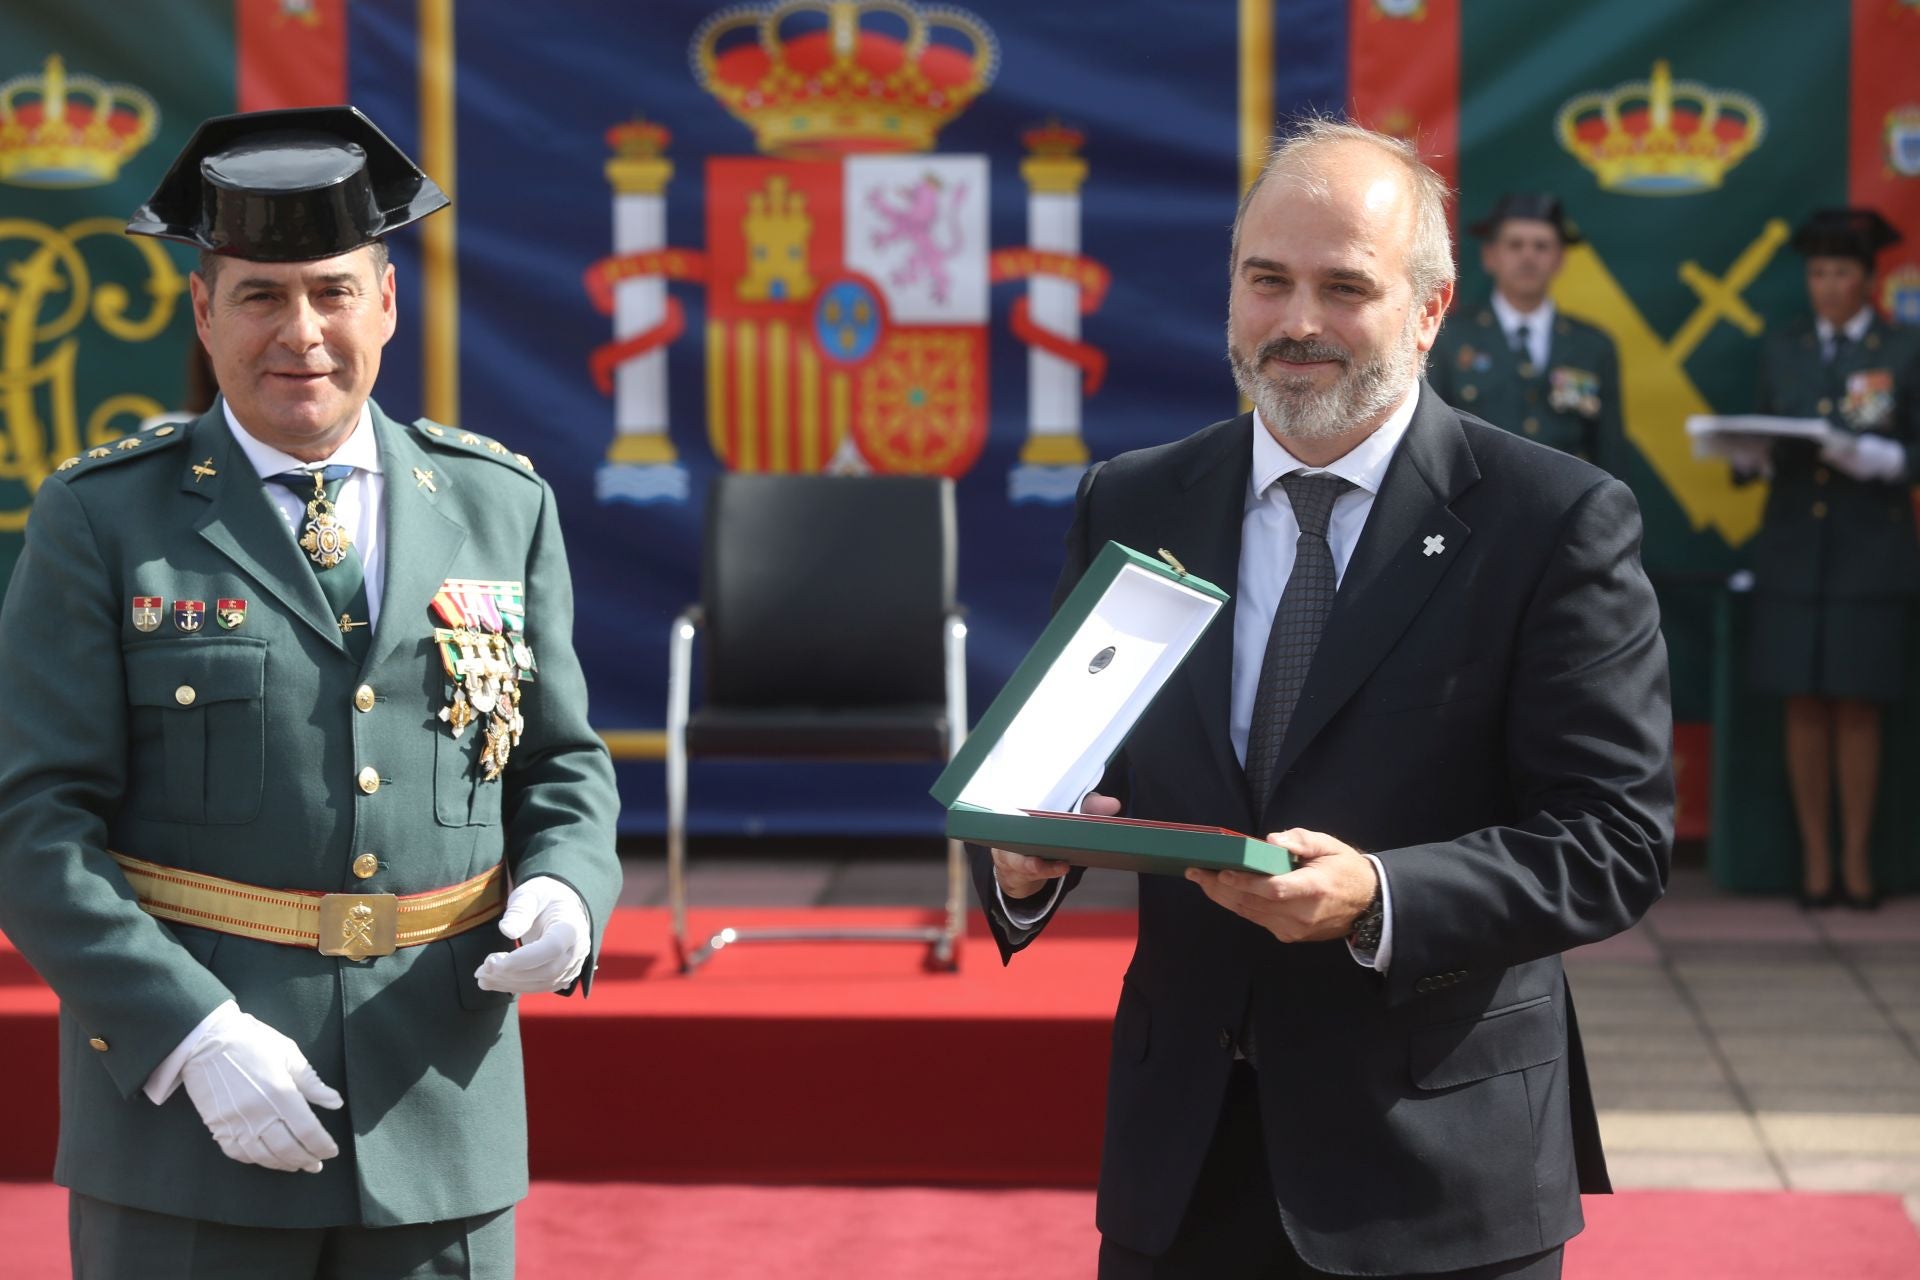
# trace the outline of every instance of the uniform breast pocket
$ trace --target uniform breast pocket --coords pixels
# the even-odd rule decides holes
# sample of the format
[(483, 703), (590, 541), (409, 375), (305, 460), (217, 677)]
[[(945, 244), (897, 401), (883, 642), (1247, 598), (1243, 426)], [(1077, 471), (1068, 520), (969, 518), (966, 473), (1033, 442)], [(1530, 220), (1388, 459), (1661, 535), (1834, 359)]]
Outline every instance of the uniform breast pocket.
[(482, 716), (455, 738), (443, 724), (435, 727), (435, 767), (434, 798), (436, 818), (440, 825), (454, 827), (496, 825), (500, 822), (503, 780), (486, 781), (481, 759), (484, 749), (488, 717)]
[(128, 806), (134, 817), (184, 823), (226, 825), (253, 822), (261, 807), (266, 739), (264, 696), (267, 644), (257, 639), (198, 637), (155, 641), (128, 646), (124, 652), (130, 713)]

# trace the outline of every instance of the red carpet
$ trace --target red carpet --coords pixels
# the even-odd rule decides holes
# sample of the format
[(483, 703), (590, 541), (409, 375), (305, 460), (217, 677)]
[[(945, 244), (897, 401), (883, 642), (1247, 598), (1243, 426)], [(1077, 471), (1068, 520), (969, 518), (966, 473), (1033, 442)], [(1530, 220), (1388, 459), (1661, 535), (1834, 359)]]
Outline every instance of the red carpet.
[[(1131, 913), (1068, 915), (1012, 969), (1002, 969), (977, 914), (956, 974), (925, 972), (925, 948), (900, 944), (761, 944), (727, 949), (691, 979), (675, 972), (663, 910), (635, 909), (616, 913), (590, 1000), (535, 997), (521, 1003), (531, 1111), (531, 1156), (535, 1177), (720, 1182), (887, 1182), (1090, 1187), (1097, 1167), (1109, 1026), (1135, 932)], [(0, 1035), (9, 1046), (10, 1133), (0, 1145), (0, 1178), (42, 1179), (50, 1175), (56, 1127), (56, 1001), (23, 960), (0, 940)], [(1004, 1141), (996, 1079), (1023, 1071), (1050, 1081), (1084, 1081), (1056, 1091), (1049, 1142), (1034, 1150)], [(694, 915), (704, 925), (934, 923), (935, 915), (914, 909), (718, 910)]]
[[(540, 1183), (520, 1210), (519, 1272), (529, 1280), (609, 1280), (644, 1277), (760, 1280), (776, 1268), (782, 1280), (979, 1280), (1072, 1280), (1093, 1275), (1092, 1194), (1073, 1191), (704, 1186)], [(1909, 1280), (1920, 1275), (1920, 1237), (1895, 1197), (1775, 1193), (1641, 1192), (1587, 1200), (1588, 1230), (1569, 1246), (1565, 1274), (1568, 1280)], [(0, 1233), (7, 1242), (6, 1275), (12, 1280), (48, 1280), (66, 1276), (64, 1191), (41, 1184), (0, 1184)]]

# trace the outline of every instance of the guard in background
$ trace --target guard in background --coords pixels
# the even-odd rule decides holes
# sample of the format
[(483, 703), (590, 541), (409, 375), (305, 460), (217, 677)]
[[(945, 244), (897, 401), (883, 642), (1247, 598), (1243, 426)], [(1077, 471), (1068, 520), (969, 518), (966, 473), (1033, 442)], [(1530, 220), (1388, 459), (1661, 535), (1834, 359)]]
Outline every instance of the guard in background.
[(1567, 249), (1581, 240), (1557, 197), (1549, 194), (1504, 194), (1489, 215), (1467, 228), (1482, 241), (1481, 261), (1495, 288), (1485, 306), (1457, 308), (1444, 326), (1429, 360), (1427, 379), (1443, 400), (1469, 413), (1600, 466), (1618, 478), (1625, 478), (1626, 446), (1622, 430), (1618, 360), (1613, 341), (1598, 328), (1558, 311), (1550, 293)]
[(514, 1205), (527, 1191), (526, 1120), (515, 994), (584, 989), (619, 886), (612, 765), (587, 719), (586, 686), (572, 646), (573, 596), (551, 489), (506, 445), (450, 426), (392, 421), (370, 397), (397, 314), (396, 278), (380, 238), (447, 205), (443, 193), (360, 112), (345, 107), (256, 113), (205, 121), (128, 229), (200, 248), (191, 284), (196, 326), (216, 369), (222, 398), (191, 425), (161, 423), (63, 462), (39, 489), (0, 622), (0, 926), (60, 997), (61, 1129), (54, 1179), (69, 1189), (74, 1274), (82, 1279), (508, 1277), (514, 1270)]
[[(1920, 548), (1911, 500), (1912, 450), (1920, 433), (1920, 333), (1882, 320), (1870, 304), (1873, 266), (1879, 249), (1899, 241), (1898, 233), (1872, 209), (1841, 209), (1816, 212), (1795, 233), (1792, 246), (1804, 256), (1812, 316), (1775, 330), (1765, 343), (1756, 408), (1761, 414), (1826, 418), (1840, 435), (1825, 447), (1799, 439), (1762, 444), (1760, 472), (1735, 470), (1739, 480), (1768, 475), (1773, 483), (1751, 556), (1756, 585), (1752, 678), (1760, 690), (1786, 697), (1786, 763), (1804, 857), (1803, 901), (1809, 905), (1877, 906), (1870, 862), (1870, 838), (1881, 760), (1882, 708), (1902, 697), (1914, 594), (1920, 591)], [(1837, 885), (1831, 855), (1832, 799), (1837, 776), (1843, 856)]]

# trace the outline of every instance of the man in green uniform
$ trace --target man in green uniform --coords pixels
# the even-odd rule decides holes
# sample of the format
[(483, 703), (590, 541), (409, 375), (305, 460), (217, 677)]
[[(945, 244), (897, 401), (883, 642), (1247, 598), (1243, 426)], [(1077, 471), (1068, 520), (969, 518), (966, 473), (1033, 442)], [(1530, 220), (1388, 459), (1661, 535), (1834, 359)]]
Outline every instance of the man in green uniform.
[[(1877, 905), (1868, 854), (1880, 763), (1882, 707), (1903, 695), (1912, 598), (1920, 589), (1920, 549), (1909, 492), (1916, 474), (1909, 454), (1920, 434), (1920, 332), (1894, 326), (1877, 316), (1869, 301), (1877, 251), (1900, 238), (1879, 214), (1862, 208), (1815, 212), (1795, 233), (1793, 245), (1804, 257), (1812, 315), (1770, 334), (1764, 350), (1756, 409), (1762, 414), (1826, 419), (1836, 434), (1824, 445), (1800, 439), (1749, 442), (1735, 477), (1771, 476), (1772, 485), (1752, 554), (1756, 591), (1753, 680), (1761, 690), (1785, 697), (1788, 772), (1803, 849), (1803, 900), (1810, 905)], [(1838, 780), (1842, 838), (1841, 882), (1836, 890), (1829, 835), (1834, 778)]]
[(1495, 288), (1486, 306), (1458, 308), (1445, 324), (1432, 353), (1426, 378), (1443, 400), (1478, 417), (1594, 463), (1623, 479), (1626, 461), (1617, 355), (1611, 339), (1598, 328), (1559, 311), (1549, 293), (1568, 247), (1581, 241), (1557, 197), (1547, 194), (1504, 194), (1491, 213), (1468, 229), (1482, 241), (1481, 261)]
[(39, 491), (0, 623), (0, 925), (61, 998), (61, 1133), (55, 1176), (67, 1188), (77, 1277), (509, 1276), (513, 1268), (513, 1206), (527, 1188), (524, 1093), (514, 994), (585, 988), (618, 887), (611, 763), (587, 721), (585, 684), (571, 645), (572, 593), (551, 491), (520, 454), (455, 427), (392, 421), (369, 399), (397, 313), (395, 276), (379, 237), (444, 207), (447, 198), (368, 119), (349, 107), (230, 116), (205, 122), (127, 230), (199, 246), (192, 307), (223, 397), (192, 425), (158, 425), (65, 462)]

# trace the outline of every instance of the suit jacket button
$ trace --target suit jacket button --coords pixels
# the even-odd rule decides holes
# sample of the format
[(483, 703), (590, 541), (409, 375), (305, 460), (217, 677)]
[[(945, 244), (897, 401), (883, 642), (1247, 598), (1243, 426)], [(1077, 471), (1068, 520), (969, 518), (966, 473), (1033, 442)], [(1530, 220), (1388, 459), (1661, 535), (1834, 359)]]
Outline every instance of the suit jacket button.
[(370, 712), (375, 704), (375, 693), (369, 685), (362, 684), (356, 690), (353, 696), (353, 702), (356, 709), (361, 712)]
[(1432, 990), (1433, 984), (1433, 978), (1422, 978), (1416, 982), (1415, 989), (1417, 992), (1424, 993)]
[(358, 772), (357, 781), (360, 790), (364, 793), (370, 795), (377, 792), (381, 784), (381, 779), (374, 767), (368, 766)]
[(1537, 419), (1530, 417), (1523, 421), (1523, 429), (1527, 435), (1537, 435), (1539, 430), (1539, 424)]
[(183, 707), (191, 706), (196, 699), (197, 695), (196, 691), (192, 686), (183, 684), (175, 690), (175, 697), (177, 704)]
[(377, 874), (379, 867), (378, 856), (371, 852), (363, 852), (354, 859), (351, 869), (354, 876), (362, 880), (368, 879)]
[(1816, 409), (1819, 415), (1823, 417), (1828, 415), (1832, 412), (1833, 404), (1830, 398), (1823, 397), (1817, 402)]
[(1231, 1051), (1233, 1044), (1233, 1037), (1230, 1029), (1222, 1028), (1218, 1034), (1218, 1045), (1224, 1051)]
[(94, 1037), (89, 1039), (88, 1043), (93, 1050), (100, 1052), (105, 1052), (109, 1050), (109, 1042), (103, 1038), (98, 1037)]

